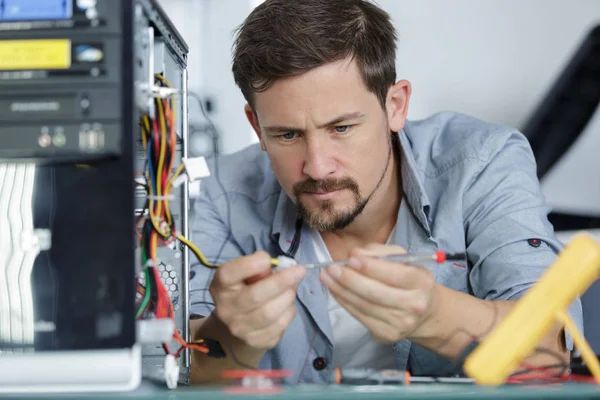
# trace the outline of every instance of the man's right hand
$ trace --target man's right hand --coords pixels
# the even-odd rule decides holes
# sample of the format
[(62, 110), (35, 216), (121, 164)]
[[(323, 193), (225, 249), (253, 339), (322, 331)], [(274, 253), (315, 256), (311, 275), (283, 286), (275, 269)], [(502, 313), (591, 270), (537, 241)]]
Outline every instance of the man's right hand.
[(209, 289), (215, 304), (215, 313), (217, 317), (227, 328), (232, 335), (254, 349), (261, 350), (267, 350), (276, 346), (295, 315), (295, 307), (296, 287), (306, 274), (305, 268), (295, 266), (273, 274), (269, 254), (261, 251), (254, 254), (236, 259), (222, 265), (217, 270)]

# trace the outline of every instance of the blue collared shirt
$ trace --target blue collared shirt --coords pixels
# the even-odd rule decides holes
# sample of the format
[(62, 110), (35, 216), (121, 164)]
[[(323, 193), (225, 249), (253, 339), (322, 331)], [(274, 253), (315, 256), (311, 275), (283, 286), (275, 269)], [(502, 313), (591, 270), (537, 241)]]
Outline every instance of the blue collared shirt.
[[(550, 210), (540, 189), (533, 155), (527, 139), (515, 129), (488, 123), (460, 114), (444, 112), (421, 121), (408, 121), (399, 135), (401, 179), (404, 197), (398, 213), (394, 243), (412, 252), (443, 250), (449, 252), (467, 252), (468, 262), (425, 265), (435, 274), (437, 282), (455, 290), (488, 300), (514, 300), (520, 298), (551, 264), (562, 247), (546, 217)], [(307, 229), (298, 218), (295, 207), (274, 176), (267, 156), (257, 144), (235, 153), (218, 158), (218, 172), (221, 183), (217, 182), (214, 160), (210, 163), (212, 176), (201, 182), (201, 196), (195, 204), (195, 217), (192, 224), (193, 241), (209, 259), (219, 263), (263, 249), (273, 256), (285, 254), (293, 257), (300, 263), (314, 262), (316, 255)], [(313, 382), (326, 383), (330, 376), (334, 349), (325, 289), (319, 280), (317, 270), (309, 270), (297, 289), (296, 314), (277, 347), (267, 352), (260, 364), (261, 369), (285, 369), (293, 372), (287, 383)], [(451, 366), (451, 362), (407, 340), (390, 345), (398, 369), (410, 369), (414, 375), (441, 373)], [(215, 308), (207, 288), (214, 271), (195, 263), (191, 268), (190, 295), (192, 313), (207, 316)], [(579, 329), (583, 329), (581, 304), (578, 300), (570, 306), (569, 312)], [(325, 360), (325, 369), (319, 369), (312, 364), (317, 357)], [(567, 336), (567, 346), (572, 349), (572, 341)]]

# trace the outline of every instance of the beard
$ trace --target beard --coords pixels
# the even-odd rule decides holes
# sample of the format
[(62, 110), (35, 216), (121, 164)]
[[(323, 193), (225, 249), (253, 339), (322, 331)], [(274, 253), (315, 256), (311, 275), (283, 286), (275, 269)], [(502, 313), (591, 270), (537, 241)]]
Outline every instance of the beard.
[[(300, 216), (307, 225), (322, 232), (329, 232), (343, 229), (350, 225), (364, 210), (369, 201), (382, 183), (388, 169), (393, 152), (392, 140), (390, 134), (388, 142), (388, 156), (386, 162), (376, 186), (368, 196), (363, 197), (356, 181), (349, 177), (336, 179), (314, 180), (310, 178), (294, 185), (293, 192), (297, 209)], [(324, 200), (319, 203), (317, 210), (309, 210), (306, 205), (302, 202), (301, 195), (305, 193), (324, 192), (330, 192), (345, 189), (349, 190), (353, 196), (352, 204), (349, 209), (341, 210), (335, 210), (335, 203), (331, 200)]]

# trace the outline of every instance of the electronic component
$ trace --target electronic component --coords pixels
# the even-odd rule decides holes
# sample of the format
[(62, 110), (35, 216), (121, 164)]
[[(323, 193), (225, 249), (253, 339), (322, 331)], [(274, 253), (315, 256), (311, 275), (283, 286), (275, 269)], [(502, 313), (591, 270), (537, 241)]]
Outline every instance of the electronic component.
[(137, 343), (134, 317), (135, 271), (134, 237), (132, 233), (133, 195), (133, 150), (135, 126), (133, 59), (133, 2), (116, 0), (81, 1), (29, 0), (0, 0), (0, 198), (0, 326), (0, 392), (25, 391), (66, 391), (127, 390), (137, 386), (141, 378), (141, 349)]
[(205, 157), (195, 157), (193, 158), (184, 158), (183, 161), (189, 181), (194, 181), (206, 177), (210, 176), (210, 171), (207, 164)]
[[(218, 356), (218, 348), (208, 343), (188, 343), (188, 252), (174, 236), (188, 236), (188, 181), (176, 188), (161, 187), (162, 198), (151, 186), (182, 172), (182, 159), (187, 156), (187, 46), (155, 0), (0, 0), (0, 159), (0, 216), (0, 229), (8, 235), (0, 235), (0, 392), (29, 391), (116, 391), (136, 388), (143, 373), (160, 377), (171, 387), (187, 380), (190, 348)], [(169, 205), (169, 228), (174, 235), (153, 248), (151, 269), (140, 263), (145, 253), (138, 247), (132, 218), (162, 215), (147, 205)], [(156, 125), (152, 131), (169, 140), (168, 164), (154, 166), (152, 173), (147, 169), (150, 146), (144, 146), (142, 132), (151, 132), (138, 126), (144, 120)], [(156, 287), (160, 292), (160, 303), (142, 302)], [(163, 315), (169, 320), (141, 321), (136, 336), (136, 319)], [(138, 284), (135, 292), (137, 279), (149, 280), (153, 286)], [(160, 220), (157, 232), (167, 223)]]
[(30, 0), (26, 1), (12, 0), (0, 0), (0, 21), (32, 21), (55, 20), (64, 20), (72, 18), (73, 9), (72, 0)]
[(467, 375), (475, 379), (477, 384), (488, 385), (499, 385), (504, 383), (520, 364), (522, 360), (533, 352), (536, 346), (558, 319), (572, 336), (576, 347), (580, 350), (583, 358), (600, 384), (600, 370), (598, 361), (583, 337), (577, 330), (566, 313), (567, 308), (577, 296), (584, 293), (600, 274), (600, 245), (593, 238), (581, 233), (573, 239), (558, 256), (556, 260), (540, 279), (523, 297), (514, 308), (465, 360), (464, 369)]
[(4, 144), (0, 147), (0, 161), (8, 162), (21, 159), (39, 162), (84, 162), (101, 158), (120, 156), (129, 151), (124, 127), (132, 125), (133, 107), (131, 100), (133, 93), (133, 62), (131, 58), (133, 18), (131, 2), (122, 3), (116, 0), (92, 1), (20, 0), (1, 0), (0, 5), (0, 126), (0, 136)]
[[(135, 183), (137, 188), (135, 200), (138, 242), (142, 260), (139, 264), (139, 285), (136, 318), (151, 321), (163, 319), (173, 320), (175, 329), (170, 338), (158, 343), (146, 344), (142, 347), (142, 374), (148, 377), (165, 377), (167, 386), (174, 389), (178, 383), (187, 384), (190, 358), (189, 347), (208, 352), (207, 347), (200, 348), (198, 343), (189, 343), (188, 279), (189, 275), (189, 253), (185, 247), (188, 235), (188, 184), (186, 180), (178, 182), (178, 177), (185, 176), (182, 162), (187, 156), (188, 121), (187, 116), (187, 63), (188, 47), (162, 9), (155, 1), (141, 0), (136, 2), (135, 19), (136, 32), (134, 97), (141, 127), (136, 136)], [(152, 294), (158, 298), (152, 302)], [(165, 354), (169, 361), (165, 365)]]

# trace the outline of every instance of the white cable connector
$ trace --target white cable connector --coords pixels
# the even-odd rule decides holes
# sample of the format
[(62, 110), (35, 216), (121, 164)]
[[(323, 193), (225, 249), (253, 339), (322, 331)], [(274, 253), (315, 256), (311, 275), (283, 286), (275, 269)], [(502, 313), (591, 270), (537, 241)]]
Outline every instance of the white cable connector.
[(291, 267), (298, 264), (296, 260), (292, 258), (285, 256), (278, 256), (277, 259), (279, 262), (277, 266), (274, 269), (275, 272)]
[(207, 163), (205, 157), (194, 157), (192, 158), (183, 158), (182, 161), (185, 167), (186, 173), (190, 182), (206, 177), (210, 176), (210, 171)]
[(152, 89), (152, 93), (154, 97), (163, 98), (167, 98), (173, 95), (182, 93), (183, 92), (179, 89), (157, 86), (153, 86)]
[(137, 342), (144, 345), (155, 345), (167, 342), (173, 337), (173, 333), (175, 330), (175, 324), (173, 320), (169, 318), (156, 319), (140, 320), (136, 321), (136, 332)]
[(172, 185), (173, 188), (177, 188), (178, 187), (185, 182), (188, 178), (186, 174), (185, 173), (178, 176), (178, 177), (173, 180)]
[(180, 368), (175, 358), (172, 354), (168, 354), (165, 358), (164, 367), (164, 377), (166, 384), (169, 389), (176, 389), (178, 384)]

